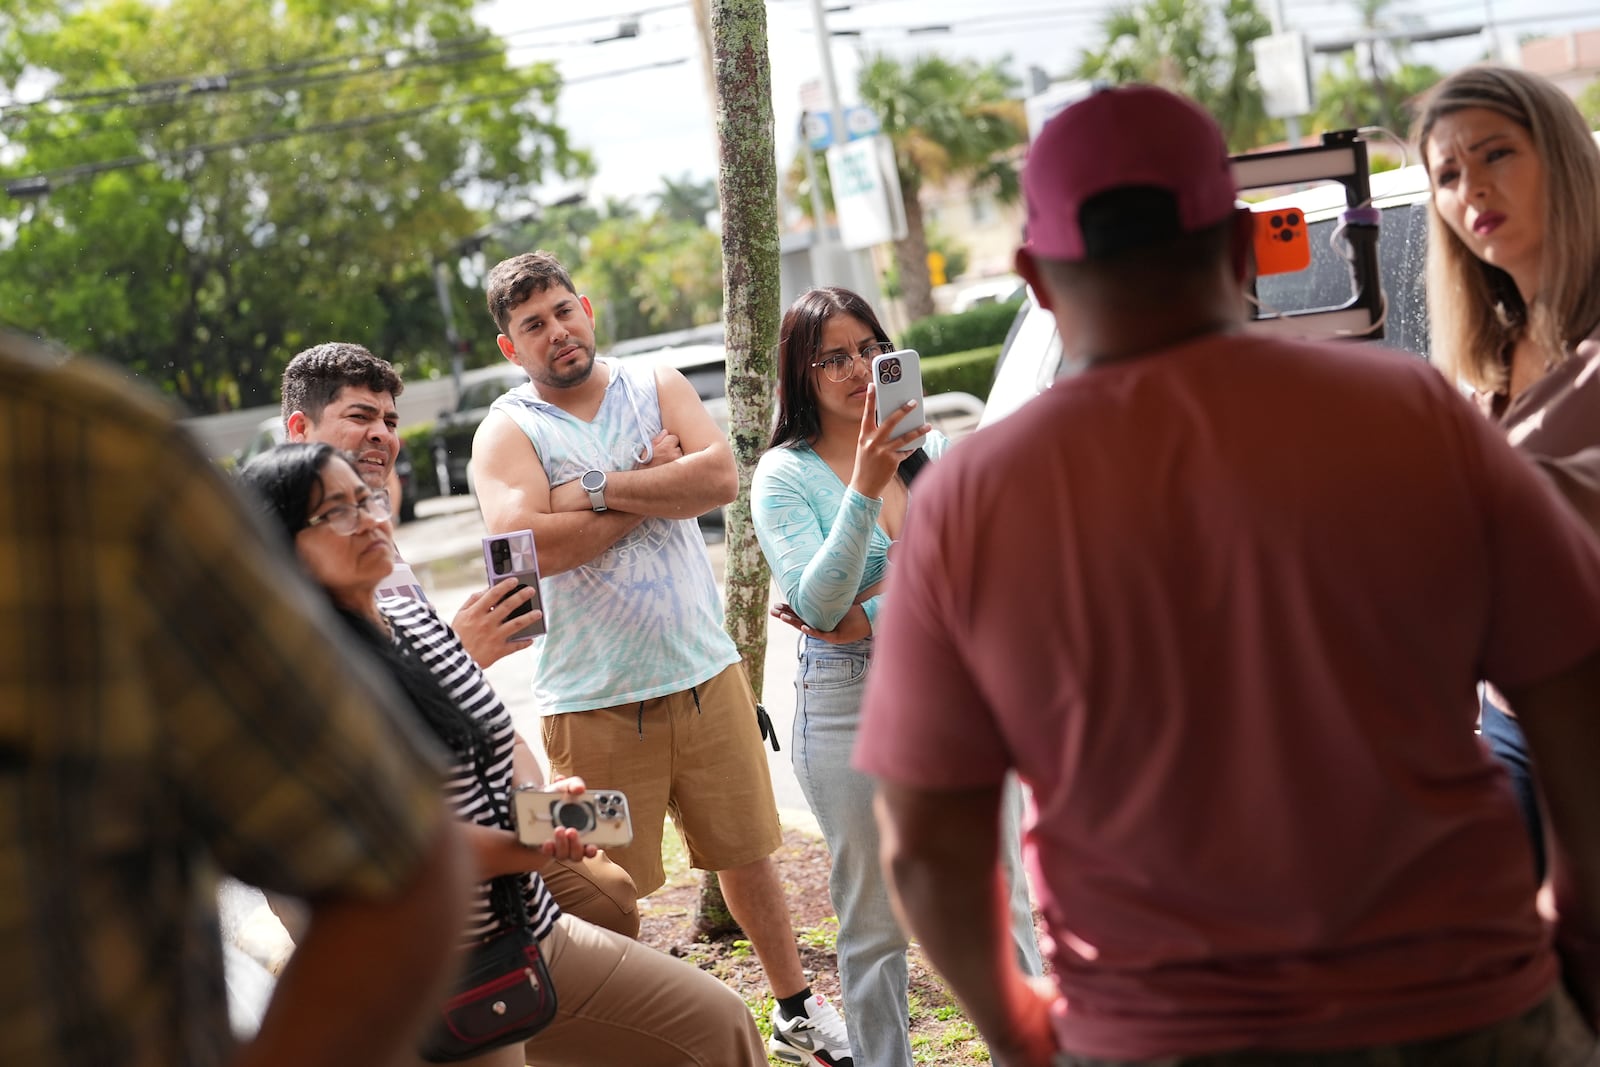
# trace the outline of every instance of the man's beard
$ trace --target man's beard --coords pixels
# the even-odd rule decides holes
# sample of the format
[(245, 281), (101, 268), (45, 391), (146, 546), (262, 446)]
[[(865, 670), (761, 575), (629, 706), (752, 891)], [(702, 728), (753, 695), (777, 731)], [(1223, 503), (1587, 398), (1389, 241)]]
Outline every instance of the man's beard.
[(579, 344), (583, 356), (575, 361), (571, 369), (563, 372), (555, 370), (553, 366), (547, 367), (543, 373), (532, 378), (537, 384), (559, 389), (573, 388), (584, 383), (592, 373), (595, 365), (595, 352), (592, 346)]

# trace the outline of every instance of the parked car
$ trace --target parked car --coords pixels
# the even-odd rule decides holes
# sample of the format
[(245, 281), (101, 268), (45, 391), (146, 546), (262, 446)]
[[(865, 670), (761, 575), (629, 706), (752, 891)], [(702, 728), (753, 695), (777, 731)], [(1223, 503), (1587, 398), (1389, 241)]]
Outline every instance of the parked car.
[[(627, 354), (618, 358), (621, 363), (637, 368), (665, 365), (680, 371), (696, 391), (718, 428), (727, 436), (729, 429), (729, 411), (726, 393), (726, 350), (722, 343), (688, 343)], [(725, 528), (724, 508), (719, 507), (700, 515), (699, 523), (703, 531), (719, 535)]]
[[(452, 494), (470, 492), (468, 471), (473, 437), (496, 399), (528, 380), (519, 369), (509, 364), (466, 373), (455, 410), (441, 412), (435, 425), (431, 450), (441, 490)], [(684, 374), (696, 391), (719, 428), (727, 434), (729, 419), (725, 385), (726, 367), (725, 348), (719, 343), (688, 343), (641, 349), (637, 341), (616, 346), (624, 352), (615, 358), (632, 367), (671, 366)], [(720, 507), (700, 517), (702, 528), (721, 530), (724, 519)], [(709, 328), (699, 328), (702, 334), (709, 334)]]
[[(256, 456), (282, 443), (285, 439), (286, 434), (281, 415), (275, 415), (260, 421), (255, 434), (234, 454), (235, 470), (240, 469)], [(397, 522), (409, 522), (415, 519), (416, 502), (414, 468), (411, 458), (402, 446), (395, 461), (395, 471), (399, 479), (401, 497)]]
[(259, 422), (255, 432), (248, 441), (234, 453), (234, 464), (236, 471), (246, 465), (251, 459), (283, 442), (286, 436), (282, 418), (278, 415), (274, 415)]
[[(1379, 268), (1387, 305), (1380, 344), (1428, 357), (1431, 352), (1423, 281), (1427, 231), (1426, 206), (1429, 191), (1424, 167), (1415, 165), (1370, 176), (1373, 204), (1380, 209)], [(1252, 205), (1257, 211), (1296, 208), (1304, 213), (1314, 257), (1308, 270), (1264, 277), (1258, 280), (1257, 295), (1263, 306), (1285, 312), (1338, 305), (1354, 295), (1347, 263), (1330, 248), (1330, 238), (1346, 203), (1342, 187), (1328, 183)], [(1030, 291), (1003, 347), (979, 428), (1002, 419), (1072, 370), (1063, 367), (1063, 352), (1053, 317), (1037, 305)]]
[(464, 494), (470, 491), (468, 472), (472, 443), (476, 432), (495, 400), (510, 390), (528, 381), (527, 375), (508, 362), (501, 365), (465, 372), (454, 408), (440, 412), (434, 426), (430, 449), (440, 495)]
[(951, 314), (959, 314), (975, 307), (990, 303), (1004, 303), (1016, 299), (1025, 287), (1023, 281), (1017, 275), (1005, 275), (974, 282), (965, 286), (956, 293), (950, 308)]

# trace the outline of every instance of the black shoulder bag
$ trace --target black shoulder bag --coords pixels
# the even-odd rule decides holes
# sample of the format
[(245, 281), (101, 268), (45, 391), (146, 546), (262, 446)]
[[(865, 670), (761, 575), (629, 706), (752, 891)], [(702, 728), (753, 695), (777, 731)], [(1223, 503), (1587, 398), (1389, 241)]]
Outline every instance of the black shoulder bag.
[(442, 1017), (423, 1041), (419, 1052), (429, 1063), (446, 1063), (470, 1059), (497, 1048), (525, 1041), (545, 1028), (555, 1017), (558, 998), (529, 920), (518, 879), (507, 875), (491, 882), (491, 909), (506, 928), (471, 947), (451, 994), (442, 1007)]

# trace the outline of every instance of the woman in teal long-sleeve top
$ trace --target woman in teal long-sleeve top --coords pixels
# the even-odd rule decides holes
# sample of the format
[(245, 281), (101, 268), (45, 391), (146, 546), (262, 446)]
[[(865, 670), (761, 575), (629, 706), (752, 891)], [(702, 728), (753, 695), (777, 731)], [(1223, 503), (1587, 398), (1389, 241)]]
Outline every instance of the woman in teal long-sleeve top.
[[(879, 865), (871, 780), (850, 767), (876, 616), (892, 547), (905, 519), (911, 485), (920, 470), (950, 447), (946, 437), (924, 426), (911, 432), (920, 446), (904, 452), (897, 426), (913, 408), (902, 408), (878, 425), (868, 373), (872, 357), (894, 348), (868, 303), (848, 289), (824, 288), (804, 293), (786, 312), (780, 329), (778, 422), (770, 446), (755, 470), (751, 506), (758, 539), (787, 602), (773, 613), (801, 630), (791, 755), (796, 775), (832, 854), (831, 897), (840, 922), (837, 949), (846, 1018), (855, 1067), (912, 1067), (908, 1027), (906, 939), (893, 916)], [(1025, 969), (1037, 975), (1039, 963), (1026, 887), (1020, 872), (1014, 796), (1006, 850), (1012, 875), (1014, 934)]]

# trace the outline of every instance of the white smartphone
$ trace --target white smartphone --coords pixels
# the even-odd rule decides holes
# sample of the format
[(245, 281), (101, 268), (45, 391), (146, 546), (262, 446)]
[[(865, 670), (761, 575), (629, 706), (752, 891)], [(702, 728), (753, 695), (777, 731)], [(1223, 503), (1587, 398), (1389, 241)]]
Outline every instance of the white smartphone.
[(632, 840), (631, 821), (625, 795), (617, 790), (589, 790), (575, 797), (564, 792), (523, 787), (512, 792), (512, 814), (518, 838), (525, 846), (536, 847), (551, 839), (555, 828), (566, 827), (577, 830), (583, 843), (602, 848), (617, 848), (627, 846)]
[[(926, 424), (926, 416), (922, 405), (923, 393), (919, 355), (915, 350), (905, 349), (875, 356), (871, 364), (871, 377), (876, 386), (876, 418), (880, 424), (897, 409), (913, 398), (919, 401), (918, 407), (907, 413), (898, 424), (896, 440)], [(910, 451), (922, 445), (920, 437), (900, 446), (899, 451)]]
[(547, 631), (542, 612), (542, 597), (540, 593), (537, 555), (531, 530), (523, 530), (486, 537), (482, 539), (487, 579), (491, 586), (508, 577), (517, 577), (520, 586), (534, 589), (534, 598), (511, 612), (513, 618), (540, 610), (542, 614), (512, 636), (515, 640), (541, 635)]

